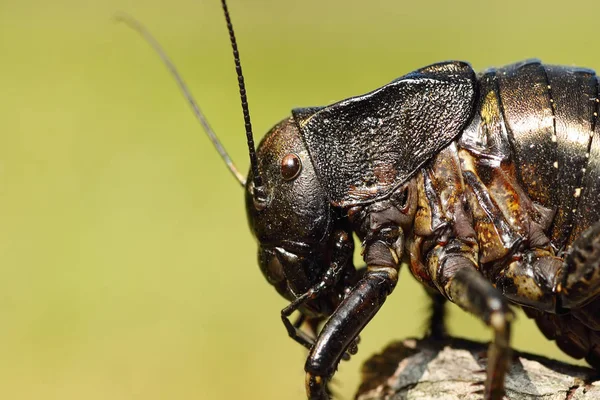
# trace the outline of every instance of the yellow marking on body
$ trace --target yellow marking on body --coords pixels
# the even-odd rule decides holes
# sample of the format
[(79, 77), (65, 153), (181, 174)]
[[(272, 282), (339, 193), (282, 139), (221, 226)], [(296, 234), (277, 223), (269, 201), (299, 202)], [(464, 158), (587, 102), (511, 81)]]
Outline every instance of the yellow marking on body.
[(576, 198), (580, 196), (581, 194), (581, 190), (583, 189), (579, 188), (576, 188), (575, 190), (574, 197), (576, 197)]
[(558, 163), (556, 160), (553, 164), (554, 168), (558, 169), (559, 167)]
[(399, 259), (397, 254), (396, 253), (393, 249), (389, 248), (390, 253), (396, 265), (397, 264), (399, 263)]
[(483, 125), (490, 126), (496, 123), (500, 119), (499, 110), (497, 106), (498, 100), (494, 91), (489, 91), (482, 105), (480, 113), (483, 123)]

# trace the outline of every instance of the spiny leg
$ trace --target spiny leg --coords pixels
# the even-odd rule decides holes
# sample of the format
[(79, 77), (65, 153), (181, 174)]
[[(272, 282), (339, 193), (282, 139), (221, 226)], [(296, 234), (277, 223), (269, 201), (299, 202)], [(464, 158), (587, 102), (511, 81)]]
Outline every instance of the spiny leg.
[(561, 294), (562, 306), (566, 308), (576, 308), (585, 304), (600, 294), (600, 220), (586, 230), (573, 244), (564, 261), (560, 292)]

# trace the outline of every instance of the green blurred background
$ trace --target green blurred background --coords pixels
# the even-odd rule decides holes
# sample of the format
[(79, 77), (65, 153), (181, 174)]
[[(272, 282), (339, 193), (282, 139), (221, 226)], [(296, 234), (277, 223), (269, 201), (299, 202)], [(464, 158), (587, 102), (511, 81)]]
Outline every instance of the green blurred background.
[[(164, 66), (134, 32), (111, 21), (112, 13), (125, 10), (143, 21), (166, 47), (237, 164), (245, 171), (248, 165), (231, 52), (217, 0), (120, 0), (90, 1), (0, 0), (0, 399), (303, 399), (304, 351), (287, 337), (278, 315), (285, 303), (263, 279), (255, 262), (256, 247), (246, 223), (242, 192), (202, 133)], [(240, 45), (255, 130), (260, 136), (297, 106), (322, 105), (373, 89), (423, 65), (450, 58), (468, 60), (478, 69), (536, 56), (550, 63), (575, 64), (599, 69), (598, 28), (599, 2), (595, 0), (573, 2), (555, 1), (452, 2), (445, 0), (422, 2), (335, 0), (232, 0), (230, 5)], [(349, 400), (357, 385), (361, 362), (393, 339), (420, 334), (427, 308), (423, 293), (405, 269), (394, 295), (364, 332), (359, 355), (339, 369), (337, 391)], [(521, 314), (514, 335), (515, 347), (565, 359)], [(451, 325), (454, 334), (488, 341), (490, 333), (477, 321), (453, 307)]]

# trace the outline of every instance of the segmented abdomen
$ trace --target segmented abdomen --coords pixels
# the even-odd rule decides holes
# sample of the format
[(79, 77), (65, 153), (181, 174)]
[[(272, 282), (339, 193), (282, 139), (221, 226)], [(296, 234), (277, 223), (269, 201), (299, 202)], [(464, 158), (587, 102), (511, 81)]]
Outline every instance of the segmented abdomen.
[(529, 60), (486, 73), (494, 74), (504, 121), (519, 181), (532, 200), (555, 211), (548, 235), (557, 250), (564, 249), (584, 230), (600, 218), (600, 125), (598, 121), (598, 78), (592, 70), (582, 68), (544, 65), (537, 60)]
[[(472, 180), (489, 193), (495, 202), (482, 206), (486, 210), (503, 210), (502, 214), (494, 220), (494, 228), (506, 247), (513, 236), (527, 239), (530, 246), (536, 246), (533, 242), (544, 243), (535, 233), (534, 223), (544, 230), (559, 255), (586, 229), (600, 219), (600, 156), (599, 81), (594, 71), (581, 68), (542, 65), (538, 60), (529, 60), (502, 68), (486, 70), (479, 77), (479, 96), (476, 113), (459, 140), (459, 146), (473, 154)], [(596, 296), (591, 302), (564, 315), (558, 315), (524, 307), (526, 314), (534, 319), (546, 337), (555, 341), (562, 350), (576, 358), (585, 358), (595, 367), (600, 369), (600, 296)], [(481, 257), (486, 258), (486, 248), (495, 248), (492, 241), (485, 239), (480, 245)], [(478, 186), (472, 184), (473, 190), (478, 191)], [(527, 217), (519, 219), (524, 211)], [(497, 223), (496, 219), (508, 226)], [(468, 155), (462, 161), (470, 159)]]
[[(599, 86), (598, 76), (592, 70), (574, 67), (548, 66), (536, 60), (531, 60), (486, 72), (483, 76), (494, 85), (498, 95), (506, 139), (510, 145), (510, 156), (516, 167), (517, 178), (529, 197), (535, 202), (555, 211), (547, 233), (553, 245), (559, 252), (565, 249), (586, 229), (600, 219), (600, 153)], [(596, 368), (600, 368), (600, 297), (596, 297), (592, 302), (565, 315), (556, 315), (525, 308), (525, 312), (534, 319), (545, 336), (555, 341), (562, 350), (576, 358), (584, 358)]]

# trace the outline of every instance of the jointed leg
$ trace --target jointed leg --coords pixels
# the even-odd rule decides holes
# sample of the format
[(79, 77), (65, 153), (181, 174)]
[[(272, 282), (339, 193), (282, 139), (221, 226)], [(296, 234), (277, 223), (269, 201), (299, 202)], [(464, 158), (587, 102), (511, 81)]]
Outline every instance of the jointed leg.
[(494, 336), (488, 351), (487, 378), (485, 384), (485, 391), (484, 400), (499, 400), (503, 398), (504, 392), (504, 381), (510, 358), (510, 325), (514, 316), (508, 305), (507, 299), (475, 268), (478, 263), (479, 248), (476, 239), (467, 237), (457, 237), (437, 244), (429, 253), (427, 260), (427, 268), (429, 273), (438, 289), (450, 300), (465, 310), (477, 316), (494, 331)]
[(577, 308), (585, 304), (600, 293), (600, 222), (597, 222), (580, 236), (573, 244), (564, 261), (546, 249), (532, 249), (521, 254), (517, 254), (507, 266), (499, 270), (492, 279), (495, 285), (502, 293), (506, 297), (514, 302), (547, 312), (554, 313), (563, 308)]
[(563, 262), (561, 258), (557, 257), (550, 251), (546, 249), (535, 248), (514, 255), (512, 261), (495, 273), (491, 280), (496, 288), (507, 298), (516, 303), (555, 314), (557, 308), (556, 295), (560, 280)]
[(316, 341), (310, 352), (305, 365), (306, 377), (306, 389), (309, 400), (325, 400), (329, 399), (327, 384), (333, 375), (340, 361), (347, 352), (354, 352), (359, 335), (364, 327), (376, 314), (396, 285), (398, 277), (399, 263), (403, 247), (403, 232), (398, 226), (380, 227), (372, 236), (372, 240), (366, 241), (364, 252), (364, 259), (368, 266), (366, 270), (358, 282), (352, 286), (320, 332)]
[(306, 373), (306, 388), (309, 398), (313, 400), (324, 400), (329, 398), (326, 388), (328, 381), (335, 371), (339, 362), (343, 355), (352, 345), (364, 327), (378, 311), (397, 282), (397, 269), (390, 267), (372, 267), (342, 302), (320, 332), (316, 343), (310, 353), (305, 366)]
[[(288, 307), (282, 311), (282, 319), (290, 337), (307, 349), (311, 350), (315, 343), (318, 333), (318, 326), (327, 319), (323, 316), (310, 318), (303, 314), (299, 314), (296, 320), (292, 324), (289, 320), (290, 313)], [(345, 361), (350, 360), (351, 356), (357, 354), (358, 350), (358, 345), (360, 341), (360, 337), (358, 335), (341, 358)], [(304, 325), (305, 330), (301, 329)]]
[(445, 322), (446, 310), (445, 306), (447, 299), (439, 291), (427, 290), (427, 293), (431, 300), (431, 304), (430, 308), (431, 312), (427, 328), (427, 335), (434, 339), (444, 339), (447, 335), (447, 331)]
[(510, 326), (514, 316), (505, 298), (473, 266), (469, 260), (461, 257), (453, 257), (445, 260), (444, 269), (447, 280), (445, 285), (446, 293), (451, 301), (467, 311), (476, 315), (494, 331), (494, 337), (490, 345), (488, 352), (487, 378), (485, 384), (485, 399), (496, 400), (502, 399), (504, 394), (504, 379), (509, 364), (511, 351), (510, 346)]

